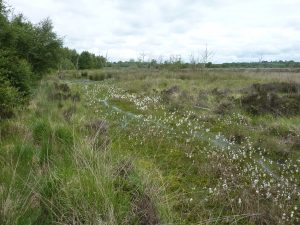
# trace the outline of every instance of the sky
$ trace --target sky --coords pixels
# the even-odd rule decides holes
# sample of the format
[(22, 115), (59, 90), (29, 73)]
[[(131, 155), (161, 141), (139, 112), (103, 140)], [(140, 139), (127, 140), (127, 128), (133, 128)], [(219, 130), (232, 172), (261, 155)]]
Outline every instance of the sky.
[(14, 8), (14, 13), (23, 13), (31, 22), (36, 23), (48, 17), (52, 20), (56, 33), (64, 39), (65, 46), (81, 52), (85, 50), (101, 55), (108, 56), (109, 60), (113, 61), (134, 59), (136, 60), (143, 55), (145, 60), (155, 59), (166, 60), (172, 55), (180, 55), (184, 61), (189, 61), (192, 55), (196, 59), (201, 56), (207, 47), (210, 56), (209, 60), (215, 63), (228, 62), (256, 62), (260, 60), (291, 60), (300, 61), (300, 0), (168, 0), (149, 0), (145, 1), (131, 0), (9, 0), (8, 4)]

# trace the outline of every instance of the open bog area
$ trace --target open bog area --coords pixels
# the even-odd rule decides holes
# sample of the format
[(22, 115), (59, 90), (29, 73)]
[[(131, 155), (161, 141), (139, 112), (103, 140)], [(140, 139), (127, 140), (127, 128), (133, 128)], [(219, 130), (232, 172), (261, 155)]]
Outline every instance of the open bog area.
[(230, 0), (151, 0), (147, 1), (103, 0), (63, 0), (0, 0), (0, 225), (300, 225), (300, 33), (299, 0), (254, 0), (250, 1)]
[(51, 74), (40, 81), (27, 108), (11, 119), (1, 123), (0, 144), (0, 198), (0, 224), (299, 224), (300, 171), (300, 73), (288, 72), (241, 70), (180, 70), (176, 71), (147, 69), (107, 69), (82, 71), (70, 70)]

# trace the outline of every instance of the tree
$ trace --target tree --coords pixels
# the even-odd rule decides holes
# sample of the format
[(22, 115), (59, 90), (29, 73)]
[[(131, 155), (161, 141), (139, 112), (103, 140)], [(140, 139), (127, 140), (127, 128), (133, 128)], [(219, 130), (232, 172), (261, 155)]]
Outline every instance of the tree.
[(63, 48), (61, 52), (62, 52), (60, 64), (60, 69), (78, 69), (78, 62), (79, 54), (75, 51), (77, 50), (72, 50), (68, 48)]
[(95, 61), (94, 64), (95, 69), (98, 69), (103, 68), (106, 63), (106, 58), (102, 56), (94, 56), (95, 59), (93, 60)]
[(52, 68), (56, 68), (61, 58), (62, 48), (62, 40), (53, 32), (53, 28), (51, 20), (47, 19), (37, 24), (39, 25), (35, 27), (33, 36), (35, 45), (31, 48), (28, 61), (32, 64), (33, 71), (40, 74), (43, 73)]
[(93, 68), (93, 63), (94, 65), (92, 55), (88, 52), (87, 51), (83, 51), (80, 55), (78, 63), (79, 69), (89, 69)]
[(97, 56), (94, 54), (87, 52), (89, 51), (85, 51), (81, 53), (79, 59), (79, 69), (98, 69), (103, 68), (106, 63), (106, 58), (102, 56)]
[(206, 46), (204, 50), (201, 55), (201, 60), (202, 68), (205, 68), (207, 64), (213, 55), (213, 52), (208, 50), (207, 43)]
[(199, 59), (196, 58), (194, 52), (192, 52), (189, 57), (191, 66), (192, 66), (192, 69), (195, 70), (196, 69), (196, 65), (199, 63)]
[(21, 59), (14, 53), (13, 52), (0, 50), (0, 76), (2, 80), (7, 80), (13, 86), (24, 96), (28, 95), (30, 92), (30, 87), (32, 83), (31, 81), (33, 76), (31, 69), (31, 67), (27, 61), (23, 59)]
[(11, 41), (13, 37), (12, 30), (11, 32), (10, 24), (8, 20), (8, 11), (2, 0), (0, 0), (0, 48), (3, 49), (8, 47), (6, 46), (10, 46)]
[(30, 22), (26, 20), (22, 14), (16, 15), (9, 15), (9, 11), (2, 0), (0, 0), (0, 83), (0, 107), (1, 105), (0, 113), (1, 118), (7, 117), (12, 114), (13, 107), (25, 101), (30, 93), (31, 86), (33, 85), (35, 80), (39, 78), (50, 69), (57, 67), (62, 55), (62, 42), (53, 31), (53, 27), (51, 22), (48, 18), (37, 25), (34, 25)]

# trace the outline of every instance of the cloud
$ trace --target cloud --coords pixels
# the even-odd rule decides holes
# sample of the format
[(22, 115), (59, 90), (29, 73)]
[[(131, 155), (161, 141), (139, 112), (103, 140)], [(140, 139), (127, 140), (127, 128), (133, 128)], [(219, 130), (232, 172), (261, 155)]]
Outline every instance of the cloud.
[(29, 1), (17, 0), (10, 0), (10, 5), (15, 8), (15, 12), (22, 12), (28, 18), (35, 23), (47, 17), (51, 18), (54, 24), (55, 30), (60, 36), (64, 37), (65, 45), (79, 51), (88, 50), (98, 54), (104, 54), (108, 53), (111, 60), (123, 60), (131, 58), (137, 58), (141, 52), (145, 52), (148, 56), (147, 58), (180, 54), (182, 58), (188, 60), (188, 56), (193, 52), (203, 51), (206, 45), (214, 54), (212, 61), (216, 62), (241, 61), (257, 61), (261, 56), (266, 60), (276, 60), (283, 59), (300, 61), (299, 45), (300, 35), (300, 19), (298, 11), (300, 4), (300, 0), (254, 0), (250, 1), (230, 0), (152, 0), (144, 1), (132, 0), (128, 1), (124, 0), (79, 0), (75, 1), (67, 0), (33, 0)]

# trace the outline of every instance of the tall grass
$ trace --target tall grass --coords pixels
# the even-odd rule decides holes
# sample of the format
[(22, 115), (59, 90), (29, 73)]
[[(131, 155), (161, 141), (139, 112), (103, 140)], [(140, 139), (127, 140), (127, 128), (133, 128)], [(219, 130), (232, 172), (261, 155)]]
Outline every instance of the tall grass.
[[(134, 215), (133, 206), (133, 192), (144, 193), (144, 186), (151, 186), (142, 182), (142, 178), (133, 169), (129, 178), (123, 179), (115, 172), (122, 162), (122, 156), (112, 158), (110, 145), (103, 142), (102, 134), (90, 130), (87, 125), (93, 121), (93, 117), (83, 103), (74, 102), (71, 97), (64, 99), (57, 99), (52, 97), (56, 92), (60, 92), (53, 83), (58, 81), (51, 77), (42, 81), (26, 112), (17, 114), (19, 115), (10, 121), (1, 124), (1, 137), (0, 162), (1, 166), (0, 181), (0, 224), (129, 224), (140, 221), (139, 214)], [(76, 107), (76, 111), (67, 121), (64, 117), (64, 111), (71, 106)], [(72, 90), (70, 96), (77, 91)]]

